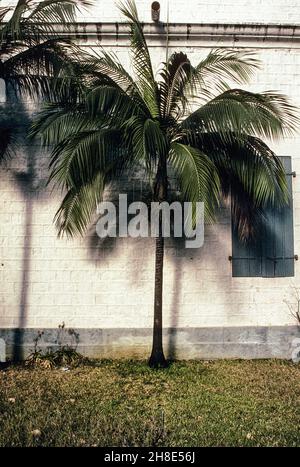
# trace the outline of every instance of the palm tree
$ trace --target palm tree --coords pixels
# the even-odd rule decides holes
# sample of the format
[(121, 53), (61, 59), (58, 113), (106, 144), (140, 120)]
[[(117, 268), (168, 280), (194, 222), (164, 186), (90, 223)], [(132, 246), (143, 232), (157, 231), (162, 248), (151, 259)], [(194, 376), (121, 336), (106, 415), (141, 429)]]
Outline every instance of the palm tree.
[[(277, 138), (293, 131), (296, 124), (295, 111), (284, 96), (274, 92), (254, 93), (239, 89), (230, 89), (227, 82), (246, 83), (259, 64), (250, 53), (224, 49), (214, 50), (194, 67), (184, 52), (173, 53), (162, 66), (158, 78), (154, 76), (150, 55), (134, 1), (130, 0), (120, 6), (129, 26), (133, 77), (126, 71), (115, 55), (102, 51), (101, 55), (89, 59), (94, 70), (93, 77), (85, 81), (85, 92), (82, 99), (63, 99), (49, 104), (41, 113), (35, 123), (33, 133), (41, 136), (44, 145), (54, 145), (51, 163), (51, 181), (65, 190), (66, 194), (56, 216), (56, 224), (60, 233), (69, 235), (84, 234), (105, 188), (123, 173), (129, 173), (138, 166), (143, 166), (152, 183), (153, 200), (161, 202), (169, 199), (169, 170), (177, 176), (181, 186), (182, 199), (192, 202), (204, 201), (206, 219), (212, 220), (221, 199), (232, 199), (232, 214), (242, 239), (254, 234), (256, 223), (267, 203), (285, 204), (288, 196), (283, 168), (278, 158), (261, 138)], [(164, 247), (160, 218), (160, 232), (156, 240), (153, 345), (149, 363), (151, 367), (165, 367), (166, 363), (162, 341), (163, 274)]]
[[(56, 93), (58, 88), (54, 89), (54, 83), (57, 87), (57, 79), (65, 74), (67, 69), (70, 76), (70, 68), (74, 56), (78, 51), (71, 41), (64, 38), (60, 38), (56, 30), (56, 23), (67, 25), (76, 20), (76, 10), (91, 4), (89, 0), (43, 0), (39, 1), (29, 0), (19, 0), (14, 7), (0, 7), (0, 80), (5, 83), (5, 88), (10, 90), (20, 97), (27, 95), (31, 98), (51, 98), (52, 91)], [(4, 117), (0, 122), (0, 162), (7, 154), (15, 132), (14, 124), (5, 117), (5, 105), (4, 108)]]

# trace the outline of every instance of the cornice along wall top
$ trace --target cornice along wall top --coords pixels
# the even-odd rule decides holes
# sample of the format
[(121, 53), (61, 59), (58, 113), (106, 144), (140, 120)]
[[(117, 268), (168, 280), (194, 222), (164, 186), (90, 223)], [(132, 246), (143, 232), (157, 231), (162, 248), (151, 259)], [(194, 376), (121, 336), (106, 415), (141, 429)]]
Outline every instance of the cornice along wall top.
[[(242, 41), (277, 42), (288, 42), (295, 45), (300, 42), (300, 25), (296, 25), (256, 24), (252, 23), (236, 24), (202, 24), (172, 23), (168, 25), (165, 23), (144, 23), (143, 27), (146, 38), (155, 45), (163, 45), (163, 43), (168, 37), (170, 45), (177, 44), (179, 40), (194, 43), (198, 41), (213, 40), (228, 40), (236, 42)], [(120, 45), (128, 43), (128, 26), (124, 23), (101, 23), (82, 22), (70, 25), (68, 29), (64, 26), (59, 24), (56, 28), (57, 32), (61, 35), (71, 37), (90, 42), (115, 41)]]

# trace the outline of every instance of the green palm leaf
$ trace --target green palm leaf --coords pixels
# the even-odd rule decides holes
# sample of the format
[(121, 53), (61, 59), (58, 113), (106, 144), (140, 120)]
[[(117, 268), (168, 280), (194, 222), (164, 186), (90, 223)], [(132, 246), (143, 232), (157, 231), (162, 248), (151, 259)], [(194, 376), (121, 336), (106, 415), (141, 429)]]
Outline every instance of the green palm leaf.
[(241, 135), (232, 133), (227, 135), (226, 142), (223, 136), (218, 133), (208, 133), (199, 135), (193, 139), (194, 144), (208, 155), (215, 165), (220, 181), (222, 193), (225, 199), (231, 198), (233, 220), (238, 227), (242, 239), (255, 235), (255, 228), (265, 207), (269, 205), (284, 206), (288, 201), (288, 192), (284, 170), (280, 161), (265, 143), (258, 138), (247, 135)]
[(229, 88), (228, 87), (229, 83), (243, 84), (248, 83), (253, 74), (260, 67), (260, 62), (253, 56), (253, 52), (249, 51), (223, 48), (214, 49), (202, 60), (198, 64), (194, 69), (192, 79), (195, 85), (199, 84), (199, 88), (213, 93), (214, 91), (221, 92)]
[(61, 141), (53, 152), (53, 156), (51, 162), (52, 172), (50, 180), (54, 180), (56, 183), (64, 188), (68, 188), (84, 183), (89, 183), (93, 178), (96, 173), (104, 174), (112, 171), (117, 172), (121, 165), (121, 150), (122, 146), (119, 130), (101, 128), (81, 131), (79, 134), (74, 135), (70, 138)]
[(207, 221), (213, 221), (215, 214), (215, 210), (219, 203), (220, 186), (219, 177), (214, 163), (200, 150), (184, 144), (173, 142), (171, 146), (169, 161), (173, 168), (180, 183), (183, 196), (185, 201), (189, 201), (193, 203), (200, 202), (204, 202), (205, 213)]
[(128, 20), (130, 28), (131, 47), (132, 57), (132, 63), (134, 71), (137, 77), (137, 85), (140, 93), (143, 97), (146, 104), (153, 118), (159, 117), (158, 90), (154, 75), (149, 50), (145, 39), (141, 23), (139, 22), (138, 13), (136, 7), (135, 2), (131, 0), (127, 0), (119, 5), (121, 11)]
[(83, 235), (93, 216), (99, 203), (102, 200), (105, 183), (103, 177), (100, 173), (97, 173), (91, 181), (78, 187), (72, 187), (66, 194), (60, 207), (55, 216), (55, 222), (59, 235), (65, 234), (70, 237), (77, 235)]
[(33, 23), (71, 23), (75, 20), (77, 11), (80, 11), (80, 9), (90, 7), (94, 2), (91, 0), (43, 0), (38, 3), (31, 11), (26, 20), (27, 21)]
[(39, 114), (38, 120), (34, 121), (31, 127), (30, 136), (35, 137), (39, 136), (42, 144), (46, 146), (52, 146), (57, 144), (62, 141), (66, 140), (73, 135), (78, 133), (89, 127), (91, 120), (86, 113), (84, 105), (80, 104), (75, 105), (72, 103), (57, 103), (47, 104)]
[(191, 77), (193, 70), (187, 55), (181, 52), (179, 53), (174, 52), (171, 56), (161, 72), (162, 81), (159, 88), (160, 92), (161, 113), (164, 118), (173, 115), (177, 118), (185, 114), (186, 108), (188, 101), (187, 97), (183, 91)]
[(182, 127), (192, 131), (213, 132), (217, 132), (225, 135), (229, 132), (237, 132), (269, 138), (278, 138), (292, 133), (296, 129), (298, 121), (296, 113), (295, 107), (290, 104), (285, 96), (275, 92), (253, 93), (237, 89), (226, 91), (198, 109), (182, 122)]

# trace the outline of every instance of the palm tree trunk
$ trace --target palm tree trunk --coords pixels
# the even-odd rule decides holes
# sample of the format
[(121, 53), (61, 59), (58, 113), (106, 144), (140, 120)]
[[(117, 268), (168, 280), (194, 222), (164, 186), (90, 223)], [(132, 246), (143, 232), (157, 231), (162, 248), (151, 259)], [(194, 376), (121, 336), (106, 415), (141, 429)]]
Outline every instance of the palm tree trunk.
[[(154, 302), (153, 340), (151, 355), (149, 361), (149, 366), (153, 368), (166, 367), (167, 365), (163, 350), (162, 334), (163, 324), (162, 316), (163, 296), (163, 274), (164, 252), (164, 241), (162, 225), (162, 214), (160, 211), (159, 220), (159, 234), (156, 240), (155, 263), (155, 279)], [(167, 186), (168, 182), (167, 177), (166, 159), (165, 158), (159, 163), (154, 190), (154, 197), (159, 203), (167, 199)]]
[(162, 335), (162, 324), (163, 284), (163, 271), (164, 249), (164, 239), (161, 234), (156, 240), (155, 279), (154, 306), (153, 338), (152, 350), (151, 355), (149, 361), (149, 366), (154, 368), (161, 367), (165, 367), (167, 364), (164, 354), (163, 350)]

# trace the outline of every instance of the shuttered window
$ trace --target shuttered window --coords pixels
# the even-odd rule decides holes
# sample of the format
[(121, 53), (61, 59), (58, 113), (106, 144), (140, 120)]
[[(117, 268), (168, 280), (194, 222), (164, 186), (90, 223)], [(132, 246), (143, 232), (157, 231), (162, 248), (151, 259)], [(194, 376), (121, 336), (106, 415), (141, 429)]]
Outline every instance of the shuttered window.
[(237, 231), (232, 225), (232, 273), (233, 277), (290, 277), (294, 276), (294, 240), (293, 217), (292, 188), (292, 170), (290, 157), (280, 157), (282, 163), (285, 169), (290, 197), (289, 205), (281, 209), (270, 207), (265, 210), (265, 218), (262, 222), (255, 239), (245, 244), (239, 240)]

